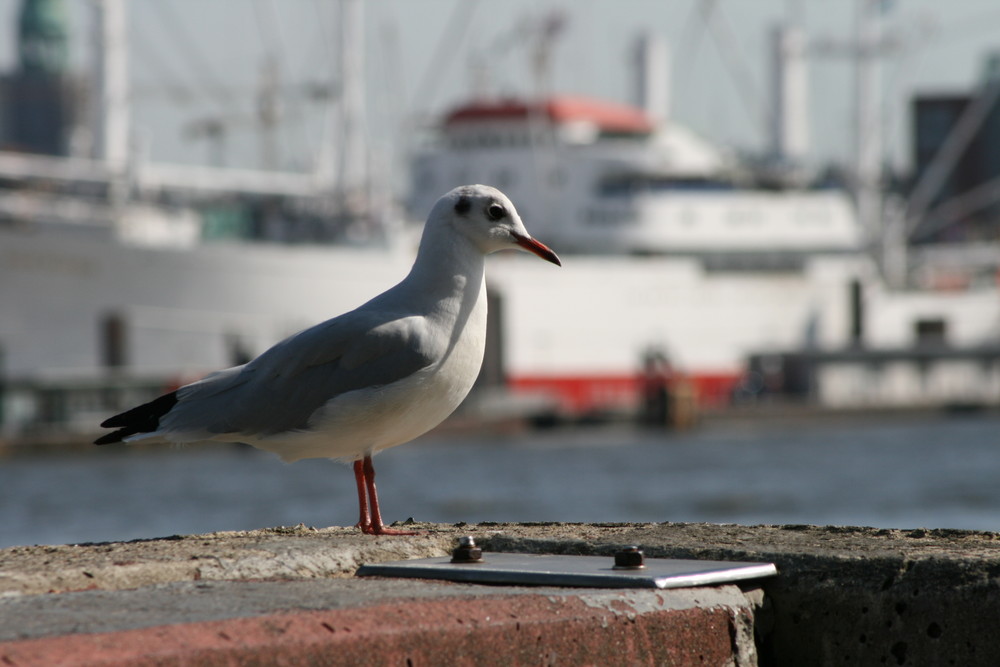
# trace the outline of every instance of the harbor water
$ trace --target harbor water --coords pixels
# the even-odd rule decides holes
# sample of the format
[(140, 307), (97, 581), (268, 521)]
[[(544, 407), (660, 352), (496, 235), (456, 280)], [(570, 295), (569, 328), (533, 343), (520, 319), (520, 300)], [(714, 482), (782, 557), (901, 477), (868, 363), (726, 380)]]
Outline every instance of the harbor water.
[[(711, 422), (691, 431), (674, 433), (621, 426), (561, 429), (502, 435), (431, 435), (375, 458), (385, 519), (436, 522), (683, 522), (820, 524), (1000, 530), (1000, 415), (914, 415), (853, 420), (786, 421), (761, 419)], [(314, 459), (288, 465), (269, 454), (238, 446), (200, 446), (133, 449), (122, 446), (59, 454), (13, 456), (0, 460), (0, 546), (106, 541), (286, 525), (350, 525), (357, 521), (356, 496), (351, 469), (340, 463)]]

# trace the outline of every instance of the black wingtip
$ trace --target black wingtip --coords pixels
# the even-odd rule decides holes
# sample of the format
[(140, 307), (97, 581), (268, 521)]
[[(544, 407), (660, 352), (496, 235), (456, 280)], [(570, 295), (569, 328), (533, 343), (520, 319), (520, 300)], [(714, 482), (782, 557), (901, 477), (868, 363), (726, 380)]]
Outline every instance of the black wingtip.
[(111, 433), (109, 433), (102, 436), (95, 440), (93, 444), (98, 445), (104, 445), (122, 442), (124, 437), (126, 437), (124, 433), (126, 429), (121, 429)]
[(159, 427), (159, 420), (170, 411), (178, 401), (176, 390), (149, 402), (109, 418), (101, 423), (101, 427), (119, 429), (96, 439), (93, 444), (100, 445), (117, 443), (132, 435), (156, 431)]

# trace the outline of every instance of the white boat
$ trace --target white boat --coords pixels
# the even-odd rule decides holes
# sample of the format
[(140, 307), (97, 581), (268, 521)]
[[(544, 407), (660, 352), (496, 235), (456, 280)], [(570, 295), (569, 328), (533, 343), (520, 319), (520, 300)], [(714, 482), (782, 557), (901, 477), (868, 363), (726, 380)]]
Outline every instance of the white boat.
[[(565, 257), (562, 269), (509, 254), (489, 259), (492, 327), (483, 381), (571, 416), (635, 409), (642, 400), (648, 360), (669, 358), (671, 372), (692, 387), (702, 405), (725, 406), (734, 396), (766, 390), (767, 378), (747, 366), (751, 354), (805, 350), (830, 354), (849, 349), (906, 350), (932, 336), (954, 348), (974, 348), (1000, 338), (1000, 304), (996, 284), (973, 284), (949, 293), (889, 289), (868, 253), (852, 202), (844, 192), (752, 168), (680, 126), (638, 107), (580, 97), (552, 96), (536, 100), (484, 97), (453, 108), (436, 123), (434, 135), (414, 157), (410, 213), (421, 220), (440, 194), (461, 183), (484, 182), (508, 192), (531, 231)], [(405, 275), (415, 251), (414, 227), (395, 227), (388, 242), (371, 245), (279, 243), (290, 227), (263, 222), (255, 238), (213, 239), (219, 227), (183, 204), (196, 190), (269, 193), (315, 223), (330, 193), (307, 175), (220, 172), (139, 165), (126, 176), (102, 163), (0, 153), (0, 274), (0, 376), (5, 380), (0, 427), (9, 434), (44, 422), (90, 431), (100, 418), (137, 398), (252, 356), (294, 331), (358, 305)], [(870, 359), (851, 359), (829, 366), (811, 389), (826, 405), (837, 407), (950, 400), (1000, 401), (1000, 364), (953, 358), (932, 373), (908, 371), (872, 373)], [(114, 201), (124, 177), (133, 197)]]
[[(725, 405), (745, 381), (748, 355), (769, 350), (843, 350), (861, 342), (877, 348), (908, 348), (917, 342), (921, 322), (939, 320), (953, 346), (973, 346), (996, 336), (1000, 307), (994, 287), (936, 294), (889, 291), (860, 247), (860, 232), (845, 194), (832, 189), (756, 189), (737, 182), (731, 163), (691, 136), (636, 122), (631, 136), (600, 120), (601, 114), (642, 119), (641, 111), (596, 100), (551, 100), (544, 126), (549, 139), (571, 137), (554, 147), (548, 166), (556, 186), (520, 167), (535, 161), (527, 135), (538, 118), (510, 102), (459, 108), (444, 118), (440, 142), (414, 160), (414, 212), (419, 216), (450, 182), (498, 182), (512, 197), (533, 233), (566, 255), (560, 270), (513, 255), (492, 257), (489, 268), (494, 334), (487, 372), (516, 393), (549, 396), (568, 415), (633, 409), (641, 399), (644, 356), (657, 351), (694, 385), (703, 405)], [(146, 206), (133, 206), (112, 226), (30, 218), (0, 226), (0, 334), (8, 378), (94, 381), (125, 375), (178, 382), (257, 353), (294, 330), (355, 306), (406, 274), (414, 252), (411, 233), (394, 245), (367, 248), (202, 240), (195, 220)], [(700, 171), (666, 160), (685, 141), (703, 157)], [(106, 408), (92, 392), (92, 409), (76, 411), (82, 423)], [(864, 398), (855, 385), (840, 402)], [(490, 148), (501, 133), (508, 137), (506, 148)]]

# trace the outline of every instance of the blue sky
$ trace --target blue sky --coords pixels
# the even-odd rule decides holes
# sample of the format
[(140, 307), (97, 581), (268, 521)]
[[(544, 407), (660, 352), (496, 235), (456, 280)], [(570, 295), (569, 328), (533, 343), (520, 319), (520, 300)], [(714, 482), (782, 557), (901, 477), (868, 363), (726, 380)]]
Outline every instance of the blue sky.
[[(408, 121), (441, 112), (470, 92), (476, 63), (484, 64), (494, 91), (516, 93), (531, 90), (530, 42), (518, 28), (559, 10), (566, 20), (552, 47), (552, 88), (628, 101), (630, 94), (629, 55), (636, 36), (644, 30), (665, 36), (672, 50), (672, 117), (715, 141), (747, 150), (761, 149), (766, 141), (757, 107), (769, 99), (768, 36), (771, 25), (791, 18), (803, 26), (813, 42), (852, 38), (858, 0), (616, 0), (541, 3), (534, 0), (371, 0), (365, 3), (367, 120), (373, 146), (383, 162), (405, 156)], [(128, 0), (135, 126), (151, 159), (202, 163), (211, 154), (204, 140), (192, 139), (186, 129), (195, 120), (217, 115), (227, 120), (226, 163), (239, 166), (259, 166), (263, 146), (254, 122), (254, 92), (267, 56), (275, 59), (283, 87), (289, 90), (282, 109), (286, 119), (277, 135), (283, 167), (308, 165), (322, 132), (322, 105), (302, 94), (309, 84), (329, 82), (336, 52), (337, 14), (332, 0)], [(1000, 47), (1000, 6), (993, 0), (899, 0), (884, 3), (884, 28), (902, 47), (884, 59), (886, 157), (899, 165), (909, 161), (909, 98), (916, 92), (967, 91), (980, 75), (985, 55)], [(810, 121), (813, 162), (849, 159), (852, 153), (853, 67), (845, 58), (817, 57), (810, 64)], [(90, 2), (66, 2), (73, 23), (73, 68), (83, 70), (87, 61)], [(21, 0), (0, 0), (0, 68), (8, 69), (14, 59), (15, 16)]]

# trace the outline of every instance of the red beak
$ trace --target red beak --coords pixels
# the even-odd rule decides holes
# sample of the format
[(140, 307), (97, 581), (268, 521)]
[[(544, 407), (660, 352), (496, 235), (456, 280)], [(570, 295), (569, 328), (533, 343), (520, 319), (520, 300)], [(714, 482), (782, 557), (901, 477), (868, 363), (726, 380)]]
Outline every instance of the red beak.
[(530, 237), (517, 234), (512, 234), (517, 245), (545, 260), (557, 265), (561, 267), (561, 261), (555, 252), (542, 243)]

